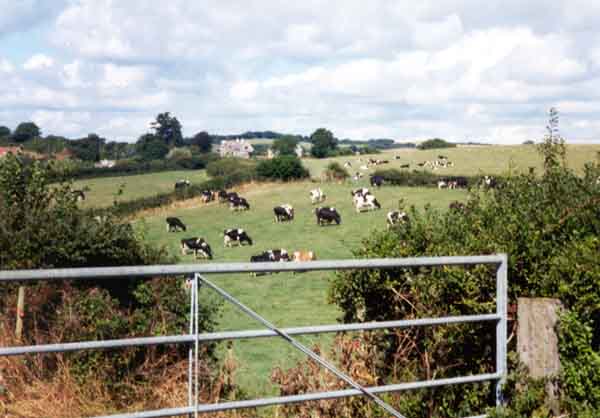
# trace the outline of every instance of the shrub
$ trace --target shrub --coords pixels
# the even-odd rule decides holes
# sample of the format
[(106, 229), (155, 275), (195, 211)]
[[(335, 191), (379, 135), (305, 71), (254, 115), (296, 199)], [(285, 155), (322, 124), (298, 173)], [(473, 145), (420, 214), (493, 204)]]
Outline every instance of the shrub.
[(328, 164), (328, 165), (324, 173), (325, 178), (330, 181), (342, 181), (348, 178), (349, 174), (346, 169), (341, 166), (338, 162), (332, 162)]
[(447, 148), (453, 148), (457, 146), (456, 144), (448, 142), (446, 140), (438, 138), (433, 138), (435, 139), (431, 139), (424, 141), (417, 145), (417, 149), (424, 150), (430, 149)]
[(292, 180), (305, 178), (309, 176), (309, 172), (302, 164), (301, 160), (295, 156), (289, 155), (284, 155), (268, 160), (264, 160), (259, 163), (256, 170), (259, 177), (263, 179), (278, 180), (288, 181)]

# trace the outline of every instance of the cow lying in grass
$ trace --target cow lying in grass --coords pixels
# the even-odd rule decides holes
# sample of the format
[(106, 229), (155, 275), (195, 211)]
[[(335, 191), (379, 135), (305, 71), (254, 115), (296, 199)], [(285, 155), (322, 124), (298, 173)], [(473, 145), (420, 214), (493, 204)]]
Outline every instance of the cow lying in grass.
[[(276, 249), (268, 250), (264, 252), (257, 255), (250, 256), (250, 262), (287, 262), (291, 261), (289, 254), (286, 249)], [(252, 273), (254, 275), (265, 274), (267, 273)]]

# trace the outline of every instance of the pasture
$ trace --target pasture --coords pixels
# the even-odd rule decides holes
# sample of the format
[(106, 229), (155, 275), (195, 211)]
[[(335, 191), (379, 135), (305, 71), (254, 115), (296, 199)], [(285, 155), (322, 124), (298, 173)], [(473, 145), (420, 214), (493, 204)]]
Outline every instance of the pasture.
[[(467, 193), (462, 190), (444, 190), (416, 188), (384, 187), (373, 191), (382, 205), (382, 209), (358, 214), (352, 205), (350, 191), (354, 186), (347, 184), (321, 184), (309, 182), (283, 184), (279, 183), (252, 185), (235, 191), (249, 200), (252, 209), (246, 212), (231, 212), (227, 206), (214, 202), (203, 204), (195, 200), (191, 206), (172, 209), (161, 209), (136, 221), (136, 227), (145, 232), (146, 238), (167, 248), (171, 254), (180, 254), (179, 241), (182, 237), (203, 236), (212, 246), (215, 262), (234, 261), (248, 261), (251, 255), (273, 248), (284, 248), (288, 250), (310, 249), (315, 251), (319, 259), (352, 258), (352, 252), (372, 230), (386, 228), (385, 217), (388, 211), (397, 208), (399, 199), (404, 199), (406, 204), (421, 207), (428, 203), (435, 207), (446, 208), (451, 201), (464, 199)], [(334, 323), (339, 313), (335, 306), (327, 304), (327, 292), (331, 272), (315, 272), (298, 274), (284, 273), (254, 277), (242, 275), (212, 276), (216, 283), (278, 326), (296, 326)], [(233, 346), (234, 353), (240, 364), (238, 379), (244, 389), (254, 396), (273, 392), (269, 379), (271, 368), (278, 365), (288, 367), (303, 357), (277, 339), (234, 342)], [(333, 206), (342, 214), (341, 226), (317, 226), (314, 211), (309, 199), (309, 190), (320, 186), (328, 198), (322, 205)], [(261, 327), (229, 305), (224, 305), (218, 330), (256, 329)], [(254, 241), (254, 246), (223, 248), (223, 229), (237, 227), (245, 229)], [(275, 223), (272, 208), (283, 203), (291, 203), (295, 209), (295, 219), (290, 223)], [(167, 233), (165, 223), (166, 216), (177, 216), (188, 226), (187, 232)], [(330, 337), (302, 337), (302, 341), (310, 345), (317, 341), (329, 341)], [(205, 262), (194, 260), (192, 255), (180, 256), (181, 263)], [(217, 298), (212, 292), (203, 289), (203, 298)]]

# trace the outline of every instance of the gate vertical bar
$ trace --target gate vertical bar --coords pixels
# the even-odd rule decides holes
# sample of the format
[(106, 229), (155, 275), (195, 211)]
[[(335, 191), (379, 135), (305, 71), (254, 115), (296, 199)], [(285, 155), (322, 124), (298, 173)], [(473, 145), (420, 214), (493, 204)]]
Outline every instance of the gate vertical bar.
[(198, 407), (199, 385), (199, 316), (199, 275), (196, 273), (194, 276), (195, 301), (194, 306), (194, 333), (195, 337), (194, 352), (194, 365), (195, 369), (194, 376), (195, 374), (194, 389), (194, 418), (198, 418)]
[(500, 317), (497, 323), (496, 330), (496, 372), (501, 375), (500, 379), (496, 382), (496, 405), (500, 406), (503, 402), (502, 387), (506, 380), (507, 370), (507, 311), (508, 297), (507, 292), (508, 258), (506, 254), (501, 254), (502, 260), (496, 271), (497, 292), (496, 299), (496, 305), (497, 313)]
[[(193, 345), (190, 341), (188, 352), (188, 406), (191, 407), (193, 406), (193, 386), (192, 382), (193, 376)], [(195, 288), (193, 280), (188, 280), (188, 282), (190, 293), (190, 309), (189, 326), (189, 330), (190, 336), (194, 331), (194, 317), (195, 295)], [(191, 413), (188, 418), (192, 418)]]

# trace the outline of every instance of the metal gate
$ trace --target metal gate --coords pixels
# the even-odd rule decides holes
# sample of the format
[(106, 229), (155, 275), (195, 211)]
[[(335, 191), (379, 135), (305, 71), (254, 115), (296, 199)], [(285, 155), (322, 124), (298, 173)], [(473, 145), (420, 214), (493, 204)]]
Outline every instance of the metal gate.
[[(189, 344), (188, 406), (113, 415), (97, 418), (152, 418), (178, 416), (196, 416), (203, 413), (358, 396), (367, 396), (394, 417), (405, 418), (402, 414), (376, 396), (383, 393), (489, 381), (494, 381), (497, 406), (502, 402), (501, 388), (506, 378), (507, 328), (507, 256), (503, 254), (483, 256), (445, 257), (426, 257), (391, 259), (338, 260), (299, 263), (295, 262), (279, 263), (227, 263), (62, 269), (5, 271), (0, 271), (0, 283), (13, 281), (26, 282), (45, 280), (83, 280), (87, 279), (179, 276), (184, 275), (191, 278), (190, 334), (64, 343), (30, 346), (0, 347), (0, 356), (49, 353), (163, 344)], [(278, 328), (207, 279), (205, 274), (250, 273), (367, 269), (380, 269), (469, 265), (492, 265), (496, 267), (496, 312), (487, 314), (362, 323), (338, 324), (289, 328)], [(301, 335), (383, 329), (416, 327), (486, 321), (496, 323), (496, 365), (494, 373), (404, 383), (371, 387), (364, 387), (355, 382), (348, 376), (297, 341), (294, 336)], [(210, 404), (198, 404), (198, 361), (199, 345), (204, 342), (260, 338), (280, 337), (346, 382), (351, 389)], [(268, 329), (207, 333), (198, 333), (198, 289), (200, 284), (208, 286), (248, 315), (262, 323)]]

